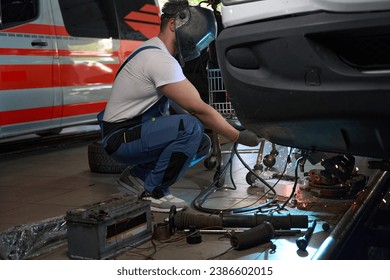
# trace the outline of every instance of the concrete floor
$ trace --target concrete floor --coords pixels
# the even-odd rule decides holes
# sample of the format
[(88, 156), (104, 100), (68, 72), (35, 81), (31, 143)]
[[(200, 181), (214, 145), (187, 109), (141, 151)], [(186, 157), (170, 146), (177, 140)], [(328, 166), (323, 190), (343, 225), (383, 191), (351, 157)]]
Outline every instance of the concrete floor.
[[(31, 259), (70, 260), (67, 238), (54, 244), (44, 244), (38, 248), (29, 248), (38, 244), (10, 244), (5, 235), (18, 239), (24, 238), (15, 234), (36, 225), (45, 224), (62, 219), (67, 212), (92, 203), (97, 203), (125, 193), (125, 190), (115, 182), (119, 174), (104, 174), (91, 172), (89, 168), (87, 147), (92, 141), (88, 140), (53, 148), (14, 154), (0, 158), (0, 258), (4, 253), (4, 247), (15, 250), (22, 249), (27, 251), (23, 258)], [(109, 258), (122, 259), (148, 259), (165, 260), (176, 259), (185, 260), (194, 259), (198, 260), (215, 259), (311, 259), (353, 201), (345, 200), (322, 199), (306, 194), (301, 197), (300, 207), (288, 207), (282, 214), (307, 215), (310, 222), (316, 219), (318, 223), (306, 251), (298, 250), (295, 240), (306, 232), (306, 228), (300, 228), (301, 233), (291, 236), (272, 237), (271, 242), (266, 242), (244, 250), (235, 250), (230, 243), (230, 236), (222, 233), (201, 233), (202, 242), (198, 244), (187, 244), (186, 233), (179, 231), (166, 240), (158, 240), (154, 239), (138, 244), (136, 248), (127, 248)], [(209, 196), (203, 206), (217, 210), (249, 206), (259, 202), (259, 187), (250, 187), (245, 178), (248, 171), (240, 161), (235, 157), (232, 164), (233, 178), (237, 186), (234, 190), (221, 188)], [(212, 183), (216, 169), (208, 170), (201, 161), (197, 166), (191, 168), (183, 178), (171, 188), (173, 194), (184, 199), (190, 203)], [(239, 146), (240, 155), (250, 167), (254, 166), (258, 154), (256, 149)], [(278, 185), (277, 201), (281, 206), (290, 194), (292, 182), (283, 180)], [(279, 154), (273, 171), (281, 172), (284, 168), (289, 148), (277, 146)], [(157, 225), (168, 218), (168, 214), (152, 213), (152, 225)], [(367, 168), (367, 159), (361, 159), (357, 163), (362, 173), (371, 172)], [(294, 175), (294, 158), (286, 170), (285, 174)], [(186, 212), (210, 215), (191, 206)], [(226, 176), (225, 185), (232, 187), (230, 177)], [(270, 151), (271, 145), (267, 142), (264, 155)], [(331, 226), (327, 232), (321, 226), (326, 223)], [(231, 154), (227, 151), (223, 158), (225, 163)], [(271, 244), (276, 245), (276, 250), (272, 250)], [(221, 146), (226, 150), (230, 145)], [(314, 166), (306, 166), (307, 171)], [(244, 213), (244, 215), (253, 215), (253, 213)]]

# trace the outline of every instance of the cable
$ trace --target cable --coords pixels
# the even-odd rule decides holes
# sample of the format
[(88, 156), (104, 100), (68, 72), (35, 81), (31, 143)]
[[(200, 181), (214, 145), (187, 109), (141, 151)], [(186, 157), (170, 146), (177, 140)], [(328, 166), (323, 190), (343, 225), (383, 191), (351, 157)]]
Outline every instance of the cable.
[(226, 254), (234, 249), (235, 248), (231, 247), (229, 248), (223, 252), (215, 256), (209, 258), (206, 260), (213, 260)]
[(280, 209), (284, 209), (287, 204), (292, 198), (295, 194), (297, 184), (298, 180), (298, 168), (301, 161), (305, 159), (305, 158), (306, 157), (302, 156), (297, 159), (295, 164), (294, 171), (295, 178), (293, 187), (290, 196), (284, 203), (281, 207)]
[[(220, 172), (221, 165), (219, 165), (213, 181), (205, 191), (201, 192), (194, 200), (192, 204), (196, 209), (213, 214), (217, 214), (225, 212), (229, 212), (232, 210), (231, 208), (227, 209), (219, 209), (207, 208), (202, 206), (207, 199), (210, 195), (218, 190), (226, 190), (224, 189), (235, 190), (237, 186), (234, 184), (234, 180), (232, 180), (233, 184), (233, 188), (219, 186), (218, 184), (222, 178), (224, 178), (228, 167), (230, 167), (230, 174), (232, 179), (232, 161), (234, 154), (234, 149), (232, 148), (229, 159), (228, 159), (227, 163), (223, 166)], [(233, 147), (237, 145), (235, 143)]]
[[(255, 173), (246, 163), (242, 158), (239, 153), (237, 149), (238, 144), (234, 142), (228, 162), (223, 167), (222, 171), (217, 170), (216, 176), (214, 176), (214, 181), (202, 192), (194, 199), (192, 204), (195, 209), (213, 214), (217, 214), (229, 212), (230, 213), (241, 213), (246, 212), (261, 211), (262, 208), (268, 207), (276, 201), (277, 194), (274, 188), (278, 183), (281, 179), (287, 168), (288, 160), (286, 160), (285, 166), (281, 175), (273, 186), (272, 186), (266, 181)], [(252, 203), (248, 206), (244, 207), (236, 208), (219, 209), (207, 208), (202, 206), (209, 196), (214, 193), (218, 190), (236, 190), (237, 188), (233, 177), (232, 160), (235, 154), (239, 159), (246, 169), (250, 172), (265, 185), (269, 189), (259, 199)], [(228, 167), (230, 167), (230, 177), (233, 187), (227, 187), (221, 188), (221, 186), (217, 185), (222, 178), (225, 177), (226, 172)], [(273, 197), (269, 198), (265, 203), (258, 205), (254, 207), (249, 207), (254, 205), (271, 192), (273, 193)], [(290, 157), (291, 149), (290, 150), (288, 157)], [(219, 169), (222, 166), (218, 166)], [(296, 179), (297, 182), (297, 176)]]

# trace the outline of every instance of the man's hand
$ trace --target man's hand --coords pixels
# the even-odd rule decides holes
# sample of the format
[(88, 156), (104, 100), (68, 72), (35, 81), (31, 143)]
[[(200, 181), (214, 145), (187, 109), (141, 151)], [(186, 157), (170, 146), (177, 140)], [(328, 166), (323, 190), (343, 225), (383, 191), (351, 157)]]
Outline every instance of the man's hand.
[(239, 131), (239, 135), (237, 140), (236, 142), (243, 145), (252, 147), (257, 146), (260, 142), (260, 138), (254, 133), (253, 132), (246, 129), (244, 130)]

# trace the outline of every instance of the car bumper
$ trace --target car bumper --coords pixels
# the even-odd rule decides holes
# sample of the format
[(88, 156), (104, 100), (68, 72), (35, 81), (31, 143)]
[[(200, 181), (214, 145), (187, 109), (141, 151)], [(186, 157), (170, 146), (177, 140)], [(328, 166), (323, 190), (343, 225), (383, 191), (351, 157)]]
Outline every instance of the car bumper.
[(390, 158), (390, 11), (370, 13), (331, 13), (321, 12), (285, 18), (279, 18), (231, 27), (222, 30), (216, 41), (219, 64), (224, 78), (226, 89), (238, 117), (244, 126), (272, 142), (281, 145), (305, 149), (342, 153), (381, 158)]

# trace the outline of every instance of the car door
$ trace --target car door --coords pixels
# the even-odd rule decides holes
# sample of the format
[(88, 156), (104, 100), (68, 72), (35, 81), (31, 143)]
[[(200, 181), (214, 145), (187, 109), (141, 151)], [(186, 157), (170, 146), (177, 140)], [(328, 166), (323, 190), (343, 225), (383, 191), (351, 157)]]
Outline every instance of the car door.
[(145, 40), (157, 34), (159, 29), (159, 13), (158, 4), (153, 0), (134, 0), (130, 1), (120, 0), (59, 0), (53, 2), (53, 12), (58, 42), (59, 82), (62, 88), (63, 101), (62, 112), (62, 121), (64, 126), (95, 121), (97, 113), (103, 109), (108, 99), (115, 76), (117, 70), (126, 57)]
[(62, 89), (63, 104), (62, 109), (62, 125), (66, 126), (96, 121), (96, 114), (104, 108), (113, 82), (116, 71), (120, 64), (118, 53), (119, 44), (118, 37), (114, 8), (112, 1), (98, 0), (60, 0), (53, 2), (53, 14), (58, 13), (54, 18), (58, 42), (59, 84)]
[(53, 90), (53, 58), (56, 51), (51, 15), (48, 9), (48, 1), (28, 0), (1, 0), (0, 29), (0, 138), (4, 138), (55, 127), (54, 119), (54, 106), (56, 97)]

